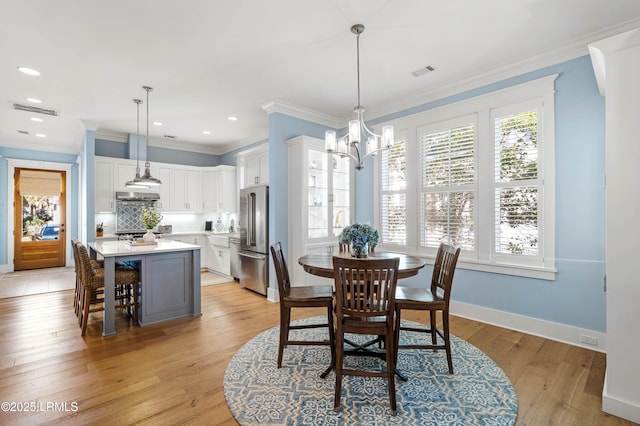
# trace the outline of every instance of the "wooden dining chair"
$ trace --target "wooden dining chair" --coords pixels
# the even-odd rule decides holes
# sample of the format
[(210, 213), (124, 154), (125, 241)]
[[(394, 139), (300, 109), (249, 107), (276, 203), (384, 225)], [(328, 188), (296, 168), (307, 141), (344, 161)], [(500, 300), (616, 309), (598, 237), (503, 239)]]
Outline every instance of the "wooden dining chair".
[[(398, 351), (402, 349), (418, 349), (445, 350), (447, 359), (449, 374), (454, 374), (450, 340), (449, 311), (451, 288), (458, 258), (461, 249), (441, 242), (437, 252), (432, 275), (430, 289), (396, 286), (396, 301), (395, 305), (396, 315), (395, 324), (396, 342), (398, 342)], [(416, 310), (429, 311), (429, 325), (428, 329), (407, 326), (401, 327), (401, 310)], [(430, 334), (432, 343), (414, 344), (399, 344), (399, 336), (401, 330)], [(436, 327), (437, 312), (441, 313), (443, 329), (441, 330)], [(438, 343), (438, 337), (443, 341)]]
[[(378, 377), (386, 377), (388, 382), (391, 414), (395, 416), (397, 412), (395, 388), (395, 349), (393, 325), (395, 302), (395, 295), (399, 264), (399, 258), (376, 259), (363, 259), (345, 258), (334, 256), (333, 260), (336, 295), (336, 346), (335, 369), (336, 380), (334, 406), (334, 410), (339, 411), (342, 387), (342, 376), (347, 375)], [(345, 351), (345, 333), (365, 335), (384, 336), (384, 352), (363, 350)], [(360, 356), (374, 356), (386, 361), (386, 371), (359, 370), (344, 367), (344, 358), (349, 355)]]
[[(281, 242), (273, 243), (270, 248), (276, 272), (278, 286), (280, 311), (280, 330), (277, 363), (277, 367), (281, 368), (284, 348), (289, 345), (329, 345), (331, 349), (332, 365), (335, 353), (334, 338), (333, 307), (333, 289), (331, 285), (304, 286), (292, 286), (290, 280), (287, 266), (281, 244)], [(327, 314), (327, 322), (319, 324), (291, 325), (291, 308), (312, 308), (314, 307), (325, 307)], [(328, 328), (329, 339), (320, 341), (304, 340), (289, 340), (289, 330), (311, 329), (309, 328)]]
[[(92, 261), (89, 257), (87, 249), (81, 242), (77, 242), (74, 246), (77, 255), (81, 273), (80, 276), (82, 287), (82, 293), (80, 299), (80, 308), (81, 312), (80, 323), (82, 330), (82, 336), (86, 335), (87, 326), (89, 313), (101, 311), (104, 311), (103, 295), (104, 297), (104, 268), (98, 267), (99, 263)], [(133, 268), (118, 267), (115, 271), (115, 283), (116, 291), (115, 296), (117, 303), (114, 307), (127, 310), (132, 309), (132, 317), (135, 325), (137, 321), (137, 311), (138, 305), (137, 301), (139, 277), (139, 272)]]

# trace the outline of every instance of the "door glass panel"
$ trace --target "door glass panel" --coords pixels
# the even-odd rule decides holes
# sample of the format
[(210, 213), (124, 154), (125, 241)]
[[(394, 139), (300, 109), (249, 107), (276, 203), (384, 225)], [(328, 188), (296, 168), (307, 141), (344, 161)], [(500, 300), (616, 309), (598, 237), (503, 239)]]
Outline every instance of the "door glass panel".
[(50, 241), (59, 239), (60, 208), (61, 176), (59, 172), (53, 172), (30, 170), (20, 170), (20, 195), (22, 203), (22, 241)]

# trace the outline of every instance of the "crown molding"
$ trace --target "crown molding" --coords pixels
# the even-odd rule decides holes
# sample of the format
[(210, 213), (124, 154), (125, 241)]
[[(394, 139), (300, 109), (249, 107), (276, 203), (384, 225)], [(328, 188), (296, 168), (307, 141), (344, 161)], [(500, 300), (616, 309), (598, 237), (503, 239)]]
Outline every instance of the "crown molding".
[(280, 100), (275, 100), (264, 104), (260, 105), (267, 114), (280, 113), (297, 118), (328, 126), (334, 128), (341, 128), (345, 120), (325, 113), (320, 112), (288, 102)]
[(589, 54), (588, 45), (595, 41), (640, 27), (640, 17), (620, 25), (602, 30), (572, 41), (552, 51), (542, 53), (517, 62), (497, 67), (477, 75), (468, 75), (448, 84), (446, 82), (437, 89), (419, 93), (409, 99), (405, 98), (401, 101), (389, 103), (382, 107), (368, 109), (369, 117), (367, 121), (378, 120), (386, 116), (464, 92), (502, 81), (544, 68), (581, 57)]
[(119, 132), (108, 130), (96, 130), (95, 133), (95, 139), (107, 140), (116, 142), (127, 143), (128, 141), (128, 134), (126, 133)]

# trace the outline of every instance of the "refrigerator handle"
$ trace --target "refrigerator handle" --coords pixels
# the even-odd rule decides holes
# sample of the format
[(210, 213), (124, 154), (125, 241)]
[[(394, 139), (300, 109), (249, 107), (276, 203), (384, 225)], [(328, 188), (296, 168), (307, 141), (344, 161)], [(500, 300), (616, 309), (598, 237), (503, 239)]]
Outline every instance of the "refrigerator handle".
[(255, 220), (255, 201), (256, 195), (253, 191), (247, 195), (248, 199), (248, 229), (247, 242), (249, 246), (255, 246), (256, 244), (255, 225), (256, 227)]
[(262, 261), (266, 260), (266, 256), (261, 254), (249, 254), (245, 252), (241, 252), (240, 251), (239, 256), (258, 260), (262, 260)]

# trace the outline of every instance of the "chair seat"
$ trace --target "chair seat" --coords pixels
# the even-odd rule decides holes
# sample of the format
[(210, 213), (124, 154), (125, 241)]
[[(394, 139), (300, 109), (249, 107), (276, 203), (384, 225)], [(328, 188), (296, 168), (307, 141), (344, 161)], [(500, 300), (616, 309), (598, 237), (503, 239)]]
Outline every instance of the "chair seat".
[(427, 310), (441, 306), (445, 307), (446, 303), (442, 296), (434, 295), (430, 289), (406, 287), (402, 286), (396, 286), (396, 306), (405, 309)]
[(284, 296), (284, 301), (298, 301), (312, 299), (317, 299), (326, 298), (333, 299), (333, 290), (332, 286), (308, 286), (296, 287), (292, 286), (289, 290), (288, 294)]

